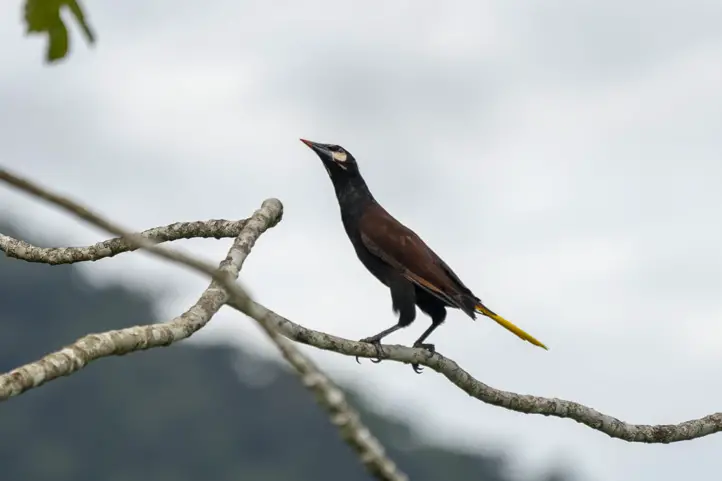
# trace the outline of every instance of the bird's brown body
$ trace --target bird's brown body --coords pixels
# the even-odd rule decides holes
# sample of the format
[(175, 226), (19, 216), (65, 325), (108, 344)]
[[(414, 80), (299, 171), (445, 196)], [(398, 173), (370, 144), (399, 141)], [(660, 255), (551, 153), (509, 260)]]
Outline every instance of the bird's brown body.
[(486, 308), (454, 272), (417, 234), (389, 214), (374, 198), (361, 175), (354, 157), (338, 145), (321, 144), (301, 139), (321, 158), (334, 186), (344, 227), (360, 261), (376, 278), (390, 289), (393, 310), (400, 316), (395, 325), (375, 335), (361, 340), (379, 345), (381, 339), (395, 331), (411, 324), (415, 319), (417, 306), (431, 318), (432, 324), (415, 343), (413, 347), (423, 347), (433, 352), (434, 344), (424, 344), (425, 339), (445, 320), (447, 307), (460, 309), (474, 320), (477, 312), (488, 316), (521, 338), (541, 347), (547, 348), (530, 335)]
[(372, 203), (365, 211), (359, 222), (359, 229), (363, 246), (373, 254), (392, 267), (394, 272), (398, 272), (407, 280), (419, 288), (446, 302), (451, 307), (457, 307), (473, 318), (475, 306), (479, 301), (445, 262), (413, 231), (402, 224), (377, 203)]

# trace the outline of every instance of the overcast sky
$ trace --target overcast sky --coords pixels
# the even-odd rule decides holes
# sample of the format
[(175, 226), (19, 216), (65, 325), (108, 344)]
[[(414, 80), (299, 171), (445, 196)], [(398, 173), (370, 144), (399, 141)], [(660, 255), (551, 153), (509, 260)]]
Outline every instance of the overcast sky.
[[(90, 50), (74, 30), (71, 59), (50, 69), (41, 62), (44, 40), (23, 38), (20, 1), (0, 5), (0, 163), (88, 203), (127, 226), (139, 229), (185, 220), (247, 217), (268, 197), (279, 197), (286, 207), (283, 223), (263, 236), (247, 262), (241, 277), (261, 302), (305, 326), (358, 340), (394, 323), (387, 290), (363, 269), (343, 231), (333, 190), (320, 161), (298, 138), (341, 144), (353, 153), (377, 200), (430, 244), (489, 307), (517, 323), (552, 348), (548, 353), (518, 339), (482, 316), (475, 323), (456, 310), (430, 340), (482, 381), (501, 389), (574, 400), (634, 423), (674, 423), (719, 411), (722, 397), (722, 188), (722, 2), (709, 0), (667, 1), (544, 2), (535, 0), (348, 2), (179, 1), (120, 2), (98, 0), (85, 5), (100, 42)], [(590, 481), (707, 479), (717, 470), (722, 435), (666, 446), (632, 445), (570, 421), (518, 414), (479, 403), (428, 369), (417, 377), (406, 364), (373, 364), (307, 348), (333, 374), (363, 388), (380, 409), (414, 421), (427, 437), (477, 450), (501, 447), (522, 471), (567, 461)], [(206, 285), (206, 279), (135, 253), (82, 267), (99, 282), (123, 282), (163, 291), (158, 304), (166, 318), (181, 313)], [(48, 240), (63, 235), (77, 245), (102, 240), (104, 235), (20, 194), (1, 188), (0, 211)], [(198, 339), (233, 338), (275, 357), (253, 323), (225, 309)], [(214, 261), (223, 257), (231, 241), (204, 240), (175, 244)], [(389, 337), (389, 342), (411, 344), (429, 323), (422, 313), (413, 326)]]

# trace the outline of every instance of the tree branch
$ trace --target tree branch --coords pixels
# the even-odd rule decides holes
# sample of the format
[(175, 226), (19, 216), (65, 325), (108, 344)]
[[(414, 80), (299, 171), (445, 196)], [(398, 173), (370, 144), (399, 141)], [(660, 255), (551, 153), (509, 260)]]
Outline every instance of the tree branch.
[[(95, 261), (138, 249), (120, 237), (114, 238), (85, 247), (58, 247), (44, 248), (31, 245), (23, 241), (6, 236), (0, 233), (0, 250), (4, 251), (7, 256), (30, 262), (41, 263), (53, 265), (68, 264), (85, 261)], [(229, 238), (238, 236), (248, 220), (240, 220), (234, 221), (220, 219), (214, 220), (176, 223), (147, 230), (138, 235), (157, 243), (183, 239), (200, 238)]]
[[(383, 359), (410, 364), (415, 363), (426, 366), (443, 375), (463, 391), (483, 402), (517, 412), (571, 419), (615, 438), (631, 442), (650, 443), (670, 443), (700, 438), (722, 431), (722, 412), (676, 424), (654, 425), (631, 424), (573, 401), (519, 394), (493, 388), (476, 379), (452, 360), (437, 352), (432, 354), (425, 350), (396, 345), (383, 344)], [(377, 350), (369, 344), (353, 341), (303, 327), (252, 301), (257, 314), (275, 325), (278, 332), (292, 340), (321, 349), (349, 356), (372, 358), (377, 356)], [(243, 312), (242, 306), (238, 305), (232, 299), (227, 304)]]
[[(113, 355), (122, 355), (141, 350), (166, 346), (189, 337), (208, 323), (212, 316), (227, 302), (227, 295), (216, 281), (212, 281), (195, 304), (184, 313), (168, 322), (132, 327), (100, 333), (89, 334), (60, 350), (45, 356), (37, 361), (18, 368), (0, 376), (0, 402), (60, 377), (69, 375), (81, 369), (94, 360)], [(224, 261), (220, 264), (219, 269), (237, 277), (253, 242), (267, 229), (264, 219), (270, 219), (279, 214), (278, 206), (267, 201), (251, 218), (242, 222), (249, 227), (241, 231), (234, 241)], [(20, 242), (6, 236), (2, 237), (11, 240), (10, 245), (16, 245)], [(47, 255), (52, 256), (54, 249), (46, 249)], [(31, 250), (38, 252), (43, 250), (30, 245)]]
[[(494, 388), (476, 379), (455, 362), (436, 351), (433, 355), (426, 350), (399, 345), (383, 344), (381, 358), (407, 364), (421, 364), (441, 374), (467, 394), (485, 403), (522, 413), (543, 415), (570, 419), (615, 438), (630, 442), (664, 444), (696, 439), (722, 431), (722, 412), (675, 424), (651, 425), (631, 424), (576, 402), (555, 398), (549, 398), (515, 393)], [(303, 327), (258, 304), (256, 308), (275, 324), (279, 332), (290, 339), (316, 348), (354, 357), (377, 358), (379, 353), (376, 348), (369, 344), (350, 340)], [(231, 300), (228, 305), (237, 309)]]
[[(278, 223), (282, 215), (282, 204), (276, 199), (268, 199), (244, 227), (252, 233), (235, 243), (219, 269), (192, 257), (156, 246), (154, 242), (140, 235), (131, 233), (80, 205), (1, 168), (0, 179), (24, 191), (54, 204), (93, 224), (121, 237), (132, 247), (145, 249), (158, 256), (185, 265), (210, 276), (213, 280), (209, 288), (221, 288), (223, 302), (233, 301), (235, 307), (256, 321), (300, 375), (304, 385), (315, 394), (318, 402), (329, 412), (331, 421), (338, 428), (342, 438), (355, 450), (367, 470), (380, 480), (393, 481), (408, 481), (407, 477), (385, 453), (384, 448), (360, 420), (359, 414), (347, 401), (343, 392), (319, 369), (288, 340), (277, 332), (272, 322), (263, 315), (265, 311), (248, 296), (244, 289), (234, 283), (243, 261), (262, 232)], [(86, 365), (81, 356), (71, 356), (79, 351), (84, 355), (106, 351), (106, 355), (123, 354), (149, 348), (155, 340), (155, 334), (168, 334), (158, 346), (172, 344), (175, 331), (155, 332), (152, 326), (137, 326), (129, 329), (87, 336), (58, 352), (0, 377), (0, 393), (5, 384), (11, 387), (8, 391), (13, 395), (46, 382), (48, 374), (54, 374), (53, 379), (80, 369)], [(184, 334), (190, 323), (184, 323), (179, 334)], [(202, 327), (214, 313), (209, 309), (207, 319), (198, 328)], [(24, 387), (17, 393), (12, 387)], [(62, 361), (56, 365), (52, 361)]]

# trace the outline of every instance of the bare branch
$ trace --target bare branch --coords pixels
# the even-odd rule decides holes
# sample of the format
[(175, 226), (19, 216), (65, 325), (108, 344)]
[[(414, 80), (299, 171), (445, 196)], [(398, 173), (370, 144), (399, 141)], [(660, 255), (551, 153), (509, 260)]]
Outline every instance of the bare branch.
[[(70, 345), (58, 351), (48, 354), (39, 360), (16, 369), (0, 376), (0, 402), (60, 377), (69, 375), (81, 369), (94, 360), (113, 355), (122, 355), (141, 350), (166, 346), (189, 337), (208, 323), (212, 317), (227, 301), (226, 292), (213, 280), (194, 305), (180, 316), (167, 322), (155, 324), (129, 327), (124, 329), (86, 335)], [(272, 219), (280, 213), (277, 203), (266, 202), (248, 221), (242, 221), (247, 228), (243, 229), (236, 238), (224, 261), (220, 263), (219, 269), (236, 278), (254, 242), (267, 228), (266, 219)], [(12, 241), (10, 245), (18, 245), (17, 240), (4, 236)], [(38, 249), (30, 245), (33, 250)]]
[[(29, 262), (35, 262), (53, 265), (73, 263), (87, 261), (95, 261), (122, 253), (136, 250), (136, 248), (121, 238), (114, 238), (86, 247), (76, 247), (44, 248), (31, 245), (23, 241), (0, 234), (0, 249), (9, 256)], [(220, 219), (214, 220), (176, 223), (147, 230), (138, 235), (157, 243), (183, 239), (200, 238), (232, 238), (238, 236), (245, 225), (246, 220), (238, 220), (234, 221)]]
[[(343, 392), (309, 359), (300, 352), (289, 340), (278, 333), (270, 319), (265, 316), (266, 310), (254, 302), (242, 288), (234, 283), (235, 276), (231, 269), (217, 269), (204, 262), (183, 254), (156, 246), (154, 242), (140, 235), (131, 233), (74, 202), (0, 168), (0, 179), (26, 192), (57, 205), (83, 219), (114, 234), (121, 236), (128, 244), (137, 248), (143, 248), (158, 256), (185, 265), (208, 275), (223, 288), (229, 301), (233, 301), (235, 307), (256, 321), (281, 351), (282, 355), (300, 374), (303, 384), (316, 395), (317, 400), (330, 414), (331, 422), (338, 427), (341, 437), (356, 451), (367, 470), (380, 480), (393, 481), (407, 481), (408, 477), (385, 454), (383, 446), (361, 422), (358, 414), (346, 400)], [(246, 256), (261, 232), (280, 221), (282, 214), (282, 204), (276, 199), (268, 199), (263, 205), (273, 212), (259, 223), (259, 231), (255, 238), (248, 238)], [(11, 379), (11, 373), (0, 377), (0, 387), (5, 376)], [(251, 229), (252, 220), (245, 227)], [(234, 257), (233, 248), (228, 256)], [(60, 353), (67, 355), (67, 348)], [(262, 213), (263, 208), (256, 213)]]
[[(440, 373), (465, 392), (483, 402), (518, 412), (571, 419), (615, 438), (631, 442), (650, 443), (670, 443), (700, 438), (722, 431), (722, 413), (715, 413), (704, 417), (675, 424), (659, 425), (649, 425), (631, 424), (575, 402), (556, 398), (547, 398), (520, 394), (496, 389), (477, 380), (455, 362), (439, 353), (430, 354), (425, 350), (396, 345), (383, 344), (383, 359), (410, 364), (415, 363), (426, 366)], [(272, 322), (280, 333), (288, 338), (317, 348), (351, 356), (375, 358), (378, 352), (370, 344), (353, 341), (303, 327), (252, 301), (254, 315)], [(247, 305), (242, 306), (232, 299), (227, 303), (244, 313), (249, 309)]]
[[(647, 425), (631, 424), (575, 402), (556, 398), (547, 398), (520, 394), (496, 389), (477, 380), (452, 360), (438, 353), (430, 354), (425, 350), (396, 345), (382, 345), (384, 359), (410, 364), (415, 363), (426, 366), (440, 373), (465, 392), (483, 402), (518, 412), (571, 419), (615, 438), (631, 442), (650, 443), (670, 443), (700, 438), (722, 431), (722, 413), (715, 413), (704, 417), (675, 424), (661, 425)], [(361, 343), (305, 328), (281, 316), (259, 304), (253, 302), (255, 314), (274, 323), (280, 333), (288, 338), (317, 348), (351, 356), (375, 358), (377, 354), (376, 349), (367, 343)], [(238, 305), (231, 299), (228, 304), (244, 312), (247, 307)]]
[[(247, 300), (248, 296), (243, 289), (235, 285), (232, 278), (208, 263), (178, 252), (157, 246), (155, 242), (145, 238), (139, 234), (132, 233), (105, 219), (101, 216), (67, 198), (53, 193), (28, 180), (13, 174), (5, 169), (0, 169), (0, 179), (36, 197), (40, 198), (58, 206), (91, 224), (123, 238), (124, 241), (136, 248), (142, 248), (160, 257), (174, 261), (210, 276), (225, 288), (235, 292), (240, 297)], [(280, 220), (280, 216), (268, 227), (273, 227)]]
[[(696, 439), (722, 431), (722, 413), (718, 412), (704, 417), (675, 424), (653, 425), (631, 424), (618, 419), (576, 402), (555, 398), (548, 398), (505, 391), (494, 388), (476, 379), (454, 361), (444, 356), (437, 351), (432, 354), (425, 350), (398, 345), (382, 344), (382, 359), (411, 364), (415, 363), (426, 366), (441, 374), (466, 393), (485, 403), (505, 408), (512, 411), (571, 419), (612, 437), (631, 442), (664, 444)], [(375, 347), (367, 343), (353, 341), (306, 328), (291, 321), (260, 305), (256, 304), (257, 311), (273, 322), (280, 333), (292, 340), (321, 349), (349, 356), (376, 358), (379, 354)], [(230, 300), (229, 305), (237, 309), (234, 302)]]

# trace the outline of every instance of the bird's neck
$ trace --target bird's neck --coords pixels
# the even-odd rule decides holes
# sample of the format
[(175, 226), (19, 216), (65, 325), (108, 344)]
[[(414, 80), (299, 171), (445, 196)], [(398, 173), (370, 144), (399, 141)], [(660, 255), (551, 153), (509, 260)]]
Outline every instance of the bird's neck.
[(363, 213), (365, 208), (370, 204), (376, 202), (363, 178), (359, 176), (348, 178), (334, 179), (333, 183), (343, 219), (358, 218)]

